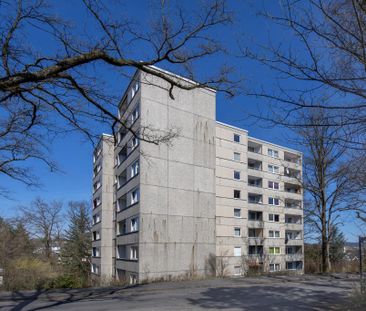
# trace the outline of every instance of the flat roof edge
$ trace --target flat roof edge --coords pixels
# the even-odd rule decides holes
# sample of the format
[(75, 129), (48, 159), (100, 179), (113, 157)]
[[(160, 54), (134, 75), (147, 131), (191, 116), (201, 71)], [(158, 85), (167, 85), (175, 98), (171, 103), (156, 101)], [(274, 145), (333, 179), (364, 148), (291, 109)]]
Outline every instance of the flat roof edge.
[[(280, 145), (268, 141), (253, 137), (248, 135), (248, 138), (262, 143), (269, 144), (276, 147), (283, 149), (290, 152), (302, 155), (304, 154), (300, 151)], [(223, 122), (217, 121), (216, 122), (217, 124), (225, 126), (231, 128), (235, 130), (243, 131), (247, 133), (249, 133), (249, 131), (232, 125)]]
[[(146, 67), (151, 68), (154, 70), (159, 71), (165, 74), (182, 80), (195, 85), (200, 85), (200, 83), (198, 82), (182, 76), (171, 72), (167, 70), (163, 69), (153, 65), (151, 65)], [(200, 88), (205, 89), (215, 93), (217, 93), (217, 92), (214, 88), (207, 86), (203, 86), (201, 87), (197, 87)], [(143, 71), (142, 69), (141, 71)]]

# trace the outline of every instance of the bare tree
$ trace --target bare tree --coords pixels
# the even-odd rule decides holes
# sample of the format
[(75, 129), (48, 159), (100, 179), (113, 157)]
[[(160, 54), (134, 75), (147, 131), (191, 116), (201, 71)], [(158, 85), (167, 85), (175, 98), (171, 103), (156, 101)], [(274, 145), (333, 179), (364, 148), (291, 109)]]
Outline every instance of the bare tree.
[(276, 42), (276, 36), (269, 35), (270, 41), (255, 44), (251, 46), (242, 45), (242, 55), (264, 65), (274, 73), (275, 77), (270, 84), (262, 85), (256, 89), (246, 90), (248, 94), (267, 100), (268, 105), (260, 112), (260, 117), (275, 125), (280, 124), (300, 127), (309, 126), (309, 122), (303, 120), (298, 112), (304, 109), (325, 109), (329, 117), (327, 125), (341, 126), (348, 132), (346, 137), (340, 137), (347, 145), (357, 149), (365, 147), (366, 119), (366, 36), (366, 2), (359, 0), (313, 0), (307, 1), (285, 0), (281, 1), (282, 9), (282, 14), (274, 15), (269, 12), (260, 12), (269, 21), (272, 29), (276, 29), (277, 33), (285, 36), (287, 40), (280, 39)]
[[(141, 139), (156, 144), (165, 142), (171, 138), (171, 133), (159, 134), (136, 130), (117, 118), (116, 110), (121, 99), (120, 90), (114, 91), (109, 87), (110, 77), (130, 75), (133, 69), (157, 76), (168, 82), (167, 92), (174, 98), (173, 88), (188, 90), (204, 87), (212, 87), (232, 95), (235, 86), (229, 78), (231, 68), (222, 65), (215, 73), (197, 77), (193, 65), (202, 59), (223, 52), (220, 41), (211, 33), (216, 27), (230, 23), (231, 17), (223, 0), (207, 0), (196, 6), (197, 10), (185, 7), (178, 1), (162, 1), (152, 14), (153, 19), (141, 25), (117, 12), (124, 12), (125, 2), (107, 2), (95, 0), (79, 0), (89, 17), (81, 31), (77, 26), (79, 21), (73, 20), (68, 16), (63, 18), (44, 0), (0, 1), (0, 45), (1, 50), (0, 77), (0, 173), (30, 185), (37, 184), (34, 176), (21, 163), (31, 158), (43, 161), (51, 170), (55, 169), (55, 165), (48, 158), (47, 146), (44, 142), (50, 139), (46, 136), (75, 130), (83, 133), (88, 138), (93, 140), (99, 131), (97, 124), (113, 127), (117, 124)], [(157, 70), (152, 66), (160, 64), (199, 82), (195, 83), (182, 82), (169, 75)], [(50, 48), (38, 49), (36, 36), (40, 37)]]
[(329, 126), (329, 122), (325, 110), (319, 110), (304, 116), (304, 120), (308, 121), (310, 125), (299, 129), (295, 129), (300, 138), (299, 143), (307, 147), (304, 156), (303, 181), (303, 185), (306, 195), (307, 203), (304, 207), (306, 224), (311, 226), (315, 231), (317, 237), (320, 237), (321, 247), (321, 258), (322, 272), (328, 272), (330, 268), (330, 243), (335, 232), (333, 229), (342, 221), (342, 216), (344, 212), (365, 210), (348, 203), (353, 192), (351, 181), (348, 174), (350, 170), (347, 149), (339, 140), (342, 129)]
[(59, 229), (62, 222), (62, 207), (63, 207), (61, 202), (53, 201), (49, 203), (46, 202), (40, 198), (36, 198), (29, 206), (23, 206), (20, 208), (22, 215), (23, 222), (31, 234), (32, 235), (41, 242), (41, 252), (45, 255), (46, 259), (51, 261), (53, 252), (52, 253), (52, 248), (59, 235)]

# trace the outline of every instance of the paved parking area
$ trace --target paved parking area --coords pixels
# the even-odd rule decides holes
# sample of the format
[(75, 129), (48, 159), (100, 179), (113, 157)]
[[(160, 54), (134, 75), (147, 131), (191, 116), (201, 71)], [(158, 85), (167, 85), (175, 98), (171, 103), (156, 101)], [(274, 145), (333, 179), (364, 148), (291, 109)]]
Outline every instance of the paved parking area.
[(298, 277), (277, 276), (273, 277), (263, 277), (224, 279), (216, 279), (197, 281), (191, 281), (171, 283), (156, 283), (123, 289), (119, 288), (99, 288), (76, 290), (61, 290), (30, 292), (0, 293), (0, 311), (33, 310), (76, 310), (80, 311), (105, 310), (253, 310), (257, 311), (266, 310), (347, 310), (346, 303), (350, 293), (355, 287), (357, 283), (357, 276), (304, 276)]

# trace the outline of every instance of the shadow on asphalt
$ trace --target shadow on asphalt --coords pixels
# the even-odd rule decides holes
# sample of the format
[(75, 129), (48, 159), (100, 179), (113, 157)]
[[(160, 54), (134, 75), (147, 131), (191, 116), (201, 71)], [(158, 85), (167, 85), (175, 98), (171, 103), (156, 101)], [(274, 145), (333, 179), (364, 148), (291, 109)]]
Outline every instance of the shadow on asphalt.
[[(80, 301), (84, 301), (100, 299), (104, 299), (122, 289), (121, 288), (115, 289), (105, 288), (107, 289), (93, 289), (71, 290), (61, 290), (57, 291), (65, 298), (61, 299), (57, 296), (57, 292), (38, 291), (33, 294), (29, 295), (25, 295), (19, 292), (12, 293), (11, 298), (14, 301), (21, 301), (17, 304), (11, 306), (11, 311), (22, 311), (26, 309), (27, 311), (46, 310), (50, 308), (62, 305)], [(29, 306), (34, 302), (44, 305), (33, 307)]]
[[(317, 282), (291, 283), (277, 280), (271, 284), (264, 285), (247, 283), (246, 286), (240, 286), (240, 282), (231, 282), (232, 286), (227, 283), (205, 284), (201, 287), (191, 286), (178, 288), (183, 285), (171, 284), (166, 288), (163, 283), (162, 287), (154, 288), (154, 284), (138, 286), (131, 291), (120, 288), (100, 288), (75, 290), (39, 291), (31, 295), (17, 292), (13, 293), (10, 298), (15, 304), (9, 306), (11, 311), (26, 311), (48, 310), (54, 307), (60, 307), (66, 310), (70, 308), (67, 304), (78, 302), (96, 302), (95, 306), (101, 307), (106, 302), (116, 301), (116, 306), (122, 307), (122, 302), (133, 302), (135, 306), (140, 303), (150, 306), (155, 302), (159, 304), (169, 303), (173, 307), (176, 299), (181, 299), (192, 309), (233, 309), (253, 311), (272, 310), (291, 311), (296, 310), (344, 310), (344, 303), (350, 288), (344, 291), (341, 285), (334, 291), (336, 287), (329, 283), (327, 284), (328, 290)], [(221, 282), (230, 282), (223, 279)]]
[(301, 310), (344, 310), (342, 306), (347, 295), (330, 294), (328, 291), (299, 288), (259, 286), (252, 286), (248, 287), (234, 288), (228, 287), (214, 288), (210, 288), (201, 293), (201, 298), (196, 299), (192, 298), (188, 298), (189, 303), (191, 304), (193, 309), (197, 308), (208, 309), (218, 309), (222, 310), (226, 309), (253, 310), (257, 311), (266, 310), (296, 311)]

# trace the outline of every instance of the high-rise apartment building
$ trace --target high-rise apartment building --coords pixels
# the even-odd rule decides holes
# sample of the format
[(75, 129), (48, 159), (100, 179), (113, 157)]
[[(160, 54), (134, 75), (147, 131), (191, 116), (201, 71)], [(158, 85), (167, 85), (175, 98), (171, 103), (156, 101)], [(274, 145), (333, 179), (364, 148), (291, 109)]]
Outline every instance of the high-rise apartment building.
[[(174, 89), (174, 100), (167, 91), (169, 85), (162, 79), (152, 75), (137, 71), (130, 84), (119, 107), (119, 117), (137, 133), (168, 133), (173, 130), (179, 134), (168, 144), (154, 144), (137, 138), (132, 132), (119, 128), (116, 145), (112, 136), (103, 135), (94, 153), (93, 236), (92, 273), (106, 280), (116, 278), (134, 283), (146, 280), (178, 278), (199, 275), (241, 275), (252, 269), (267, 271), (303, 271), (303, 241), (301, 171), (301, 153), (250, 137), (247, 131), (216, 121), (216, 106), (215, 91), (208, 88), (198, 88), (190, 90)], [(196, 83), (159, 69), (155, 70), (188, 84)]]

